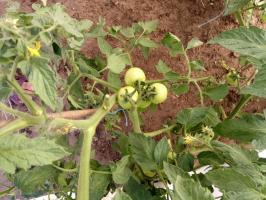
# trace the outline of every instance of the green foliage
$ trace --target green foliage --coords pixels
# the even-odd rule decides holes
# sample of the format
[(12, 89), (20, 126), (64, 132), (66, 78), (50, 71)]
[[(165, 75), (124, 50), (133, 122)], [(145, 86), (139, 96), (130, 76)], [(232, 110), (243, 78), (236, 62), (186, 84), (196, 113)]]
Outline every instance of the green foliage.
[(129, 165), (129, 161), (130, 157), (129, 156), (125, 156), (113, 166), (111, 166), (113, 179), (116, 184), (123, 184), (127, 183), (131, 175), (131, 172), (128, 166)]
[(251, 0), (225, 0), (225, 6), (224, 15), (229, 15), (241, 9), (247, 5), (250, 1)]
[(10, 136), (2, 136), (0, 142), (0, 168), (6, 172), (14, 174), (16, 169), (16, 167), (21, 168), (26, 170), (33, 166), (41, 166), (49, 164), (56, 160), (58, 160), (69, 154), (63, 147), (55, 143), (55, 141), (40, 137), (35, 139), (30, 139), (22, 135), (12, 135)]

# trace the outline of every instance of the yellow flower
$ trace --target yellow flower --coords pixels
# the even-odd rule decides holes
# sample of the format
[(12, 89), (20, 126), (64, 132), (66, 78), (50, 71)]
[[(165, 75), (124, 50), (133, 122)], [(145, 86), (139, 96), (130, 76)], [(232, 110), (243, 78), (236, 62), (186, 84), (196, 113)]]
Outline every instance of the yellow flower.
[(29, 52), (31, 57), (40, 57), (40, 52), (39, 51), (41, 47), (41, 43), (39, 42), (35, 42), (35, 43), (34, 47), (27, 47), (27, 48)]
[(198, 140), (194, 137), (190, 135), (186, 135), (184, 138), (184, 143), (188, 145), (193, 143)]

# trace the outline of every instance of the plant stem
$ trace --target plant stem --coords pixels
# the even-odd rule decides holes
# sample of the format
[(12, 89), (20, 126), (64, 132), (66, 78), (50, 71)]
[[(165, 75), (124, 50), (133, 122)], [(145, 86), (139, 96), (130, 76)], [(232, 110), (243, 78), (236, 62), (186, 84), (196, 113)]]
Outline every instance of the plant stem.
[(101, 79), (99, 79), (94, 76), (90, 74), (84, 74), (83, 72), (82, 76), (86, 77), (98, 83), (102, 84), (102, 85), (107, 87), (116, 92), (116, 90), (117, 92), (119, 88), (118, 88), (107, 82)]
[(235, 15), (236, 18), (240, 26), (246, 26), (245, 23), (244, 18), (243, 20), (243, 16), (240, 10), (236, 12)]
[(68, 87), (62, 98), (64, 99), (69, 93), (72, 88), (74, 85), (82, 76), (83, 75), (79, 74), (78, 75), (71, 83)]
[(188, 71), (187, 78), (190, 79), (191, 77), (192, 69), (191, 71), (190, 61), (186, 51), (184, 49), (184, 54), (188, 69)]
[(15, 120), (9, 123), (2, 128), (0, 130), (0, 137), (11, 133), (17, 130), (25, 128), (29, 126), (30, 125), (28, 121), (22, 119), (18, 119), (16, 120)]
[(0, 110), (14, 115), (18, 117), (20, 117), (26, 119), (31, 119), (32, 117), (30, 114), (23, 112), (13, 109), (12, 108), (7, 106), (4, 104), (0, 102)]
[(11, 71), (9, 75), (9, 79), (12, 80), (13, 80), (16, 74), (17, 67), (18, 57), (19, 56), (17, 56), (14, 61), (12, 66)]
[(197, 88), (199, 92), (200, 98), (201, 106), (204, 106), (204, 100), (203, 93), (198, 83), (196, 82), (198, 81), (193, 81), (193, 82)]
[(136, 133), (142, 133), (140, 126), (140, 123), (139, 118), (138, 111), (136, 106), (134, 106), (132, 112), (129, 114), (133, 125), (133, 131)]
[(148, 137), (153, 137), (161, 134), (165, 132), (170, 131), (176, 127), (176, 124), (174, 124), (170, 126), (162, 129), (150, 132), (147, 132), (143, 134)]
[(230, 114), (228, 118), (231, 119), (235, 118), (244, 106), (251, 100), (253, 96), (248, 94), (249, 95), (242, 95), (239, 102), (238, 103)]
[(90, 170), (90, 159), (91, 149), (92, 139), (95, 132), (95, 127), (92, 127), (85, 131), (84, 130), (83, 142), (80, 157), (80, 162), (79, 175), (77, 193), (77, 200), (89, 200), (89, 196)]
[(38, 116), (43, 114), (43, 111), (41, 107), (36, 104), (33, 100), (26, 95), (24, 91), (21, 87), (17, 82), (16, 80), (11, 80), (7, 79), (8, 84), (12, 86), (26, 106), (33, 115), (37, 115)]

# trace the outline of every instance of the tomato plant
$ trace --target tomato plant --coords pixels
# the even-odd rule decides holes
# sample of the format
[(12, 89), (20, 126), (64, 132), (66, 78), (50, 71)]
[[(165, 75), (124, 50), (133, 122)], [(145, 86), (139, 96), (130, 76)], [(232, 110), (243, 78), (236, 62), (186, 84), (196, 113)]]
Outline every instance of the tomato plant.
[[(14, 117), (0, 121), (0, 169), (11, 182), (11, 186), (0, 192), (0, 197), (9, 196), (16, 197), (16, 191), (20, 190), (22, 196), (28, 199), (54, 193), (59, 199), (100, 200), (109, 192), (115, 192), (114, 199), (143, 200), (167, 199), (178, 200), (214, 200), (213, 191), (215, 185), (223, 194), (222, 199), (227, 200), (261, 200), (266, 199), (266, 160), (259, 157), (259, 152), (266, 148), (266, 113), (247, 113), (242, 110), (251, 99), (266, 98), (266, 46), (266, 31), (256, 27), (241, 26), (221, 33), (208, 42), (208, 45), (218, 45), (240, 54), (241, 66), (237, 70), (224, 64), (227, 72), (223, 81), (211, 76), (199, 76), (197, 72), (205, 70), (203, 62), (190, 57), (188, 52), (204, 43), (195, 37), (185, 44), (173, 33), (165, 33), (160, 42), (152, 40), (151, 34), (157, 29), (158, 21), (148, 21), (135, 23), (128, 27), (116, 26), (107, 26), (102, 18), (95, 24), (88, 20), (77, 20), (69, 16), (60, 4), (48, 5), (33, 4), (33, 12), (29, 13), (18, 11), (8, 12), (0, 21), (0, 108), (2, 113), (8, 113)], [(144, 132), (142, 126), (145, 121), (140, 117), (148, 109), (154, 109), (155, 104), (163, 104), (168, 97), (178, 97), (193, 88), (198, 97), (198, 106), (181, 110), (159, 130)], [(149, 59), (149, 52), (163, 45), (173, 58), (180, 57), (185, 60), (186, 72), (178, 73), (162, 59), (154, 66), (162, 79), (150, 79), (146, 77), (144, 67), (136, 68), (130, 55), (135, 51), (142, 51), (144, 58)], [(119, 159), (103, 164), (96, 160), (92, 147), (93, 139), (99, 125), (112, 134), (113, 143), (112, 147), (119, 155)], [(89, 59), (81, 53), (81, 47), (86, 40), (92, 40), (97, 42), (101, 54)], [(225, 111), (223, 105), (230, 90), (237, 92), (241, 98), (231, 110)], [(251, 5), (249, 1), (227, 1), (226, 8), (228, 14)], [(121, 126), (121, 120), (128, 117), (130, 121), (129, 132), (125, 133), (125, 127)], [(68, 140), (74, 131), (78, 142), (69, 145)], [(19, 101), (23, 108), (9, 105), (9, 101)], [(36, 131), (36, 137), (29, 137), (29, 131)], [(207, 166), (208, 172), (202, 173), (198, 170)], [(252, 73), (243, 74), (248, 67)], [(110, 38), (118, 43), (113, 47)], [(121, 110), (125, 115), (120, 115)]]

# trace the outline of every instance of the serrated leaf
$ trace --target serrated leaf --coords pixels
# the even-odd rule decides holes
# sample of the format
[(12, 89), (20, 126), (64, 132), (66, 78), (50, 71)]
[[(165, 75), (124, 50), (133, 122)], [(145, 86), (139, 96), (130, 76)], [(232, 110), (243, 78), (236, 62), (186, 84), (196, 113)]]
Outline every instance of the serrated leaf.
[(253, 140), (261, 140), (259, 139), (265, 137), (266, 133), (266, 121), (255, 118), (249, 118), (248, 120), (246, 119), (229, 119), (224, 121), (217, 125), (214, 129), (215, 133), (220, 135), (226, 137), (237, 140), (243, 142), (250, 142)]
[(194, 127), (200, 123), (205, 119), (206, 115), (208, 112), (210, 108), (204, 107), (193, 107), (195, 108), (191, 108), (185, 109), (178, 113), (177, 116), (176, 121), (181, 124), (188, 130)]
[(57, 105), (57, 103), (56, 78), (55, 73), (50, 67), (47, 60), (40, 58), (34, 58), (31, 62), (31, 71), (30, 73), (29, 80), (33, 86), (35, 93), (40, 97), (43, 102), (53, 110), (55, 110)]
[(130, 157), (128, 154), (127, 156), (125, 156), (120, 160), (117, 162), (116, 162), (114, 166), (111, 166), (111, 168), (113, 179), (116, 184), (125, 184), (129, 179), (131, 175), (131, 171), (128, 166)]
[(171, 33), (167, 33), (162, 40), (162, 44), (168, 48), (169, 48), (170, 54), (172, 56), (176, 56), (178, 54), (182, 54), (184, 53), (184, 49), (183, 45), (181, 41), (178, 37)]
[(187, 93), (189, 90), (189, 85), (187, 84), (183, 84), (179, 85), (175, 85), (171, 87), (172, 92), (176, 95), (179, 95)]
[(167, 64), (161, 60), (159, 60), (159, 61), (156, 66), (155, 66), (157, 71), (160, 73), (164, 74), (171, 71), (171, 70)]
[[(90, 199), (95, 200), (101, 200), (108, 192), (108, 187), (111, 181), (111, 176), (110, 174), (106, 174), (92, 173), (90, 176), (90, 185), (93, 187), (90, 187), (89, 196), (90, 194)], [(99, 168), (95, 170), (99, 170), (99, 171), (103, 170), (102, 167), (99, 167)]]
[(174, 190), (171, 194), (171, 198), (174, 200), (214, 200), (214, 199), (211, 193), (208, 189), (204, 188), (200, 185), (200, 183), (194, 181), (189, 175), (179, 168), (175, 166), (165, 162), (164, 165), (164, 170), (167, 176), (170, 181), (174, 186)]
[(223, 164), (224, 162), (217, 154), (211, 151), (204, 151), (200, 153), (199, 153), (197, 157), (197, 160), (198, 158), (200, 164), (202, 165), (200, 166), (210, 165), (219, 166)]
[(166, 137), (165, 137), (159, 141), (156, 146), (154, 151), (154, 155), (155, 161), (156, 161), (158, 165), (162, 167), (163, 166), (163, 162), (166, 161), (167, 161), (167, 157), (169, 152), (169, 147), (168, 142)]
[(176, 72), (170, 71), (164, 74), (164, 78), (168, 80), (169, 81), (178, 81), (179, 80), (179, 76)]
[(144, 47), (153, 48), (157, 47), (157, 44), (153, 41), (151, 39), (142, 37), (142, 39), (141, 37), (138, 41), (138, 44), (142, 45)]
[(211, 181), (214, 185), (225, 191), (232, 191), (236, 192), (245, 191), (251, 189), (256, 189), (256, 185), (249, 177), (242, 174), (238, 172), (233, 169), (229, 168), (224, 168), (226, 169), (219, 169), (211, 171), (206, 174), (207, 179)]
[(223, 200), (252, 200), (250, 199), (255, 200), (261, 200), (265, 198), (265, 195), (254, 190), (247, 190), (249, 191), (234, 192), (230, 192), (224, 193), (223, 198)]
[(205, 70), (203, 61), (198, 60), (194, 60), (189, 63), (189, 64), (192, 70)]
[(11, 89), (4, 81), (3, 83), (0, 79), (0, 101), (8, 98), (12, 91), (12, 87)]
[(154, 20), (150, 21), (142, 22), (137, 23), (142, 27), (145, 32), (146, 33), (150, 33), (156, 30), (158, 25), (158, 20)]
[(126, 185), (124, 185), (123, 190), (130, 196), (132, 200), (155, 200), (159, 199), (151, 195), (151, 193), (147, 190), (145, 189), (145, 185), (141, 184), (137, 182), (132, 177)]
[(118, 190), (117, 189), (116, 194), (113, 199), (114, 200), (132, 200), (132, 199), (129, 195), (124, 192), (120, 190)]
[(122, 72), (128, 63), (129, 64), (130, 64), (128, 56), (125, 54), (120, 55), (112, 54), (111, 55), (107, 57), (107, 67), (114, 73), (118, 74)]
[(16, 174), (15, 175), (14, 183), (16, 187), (22, 191), (23, 196), (32, 196), (35, 192), (41, 193), (42, 191), (45, 192), (43, 188), (44, 188), (44, 184), (48, 182), (50, 180), (54, 180), (57, 174), (57, 170), (53, 167), (51, 165), (47, 165), (47, 166), (36, 167), (30, 170), (26, 171), (21, 171)]
[(120, 31), (121, 34), (127, 38), (133, 38), (135, 33), (134, 29), (132, 27), (128, 27), (126, 28), (122, 28)]
[(249, 5), (247, 4), (251, 1), (249, 0), (225, 0), (226, 3), (225, 4), (224, 16), (231, 14), (239, 10), (247, 5)]
[(193, 38), (188, 42), (187, 47), (187, 49), (189, 49), (201, 46), (203, 44), (202, 40), (201, 42), (198, 38)]
[(247, 28), (245, 27), (241, 27), (239, 28), (223, 32), (208, 43), (213, 44), (218, 44), (232, 51), (234, 51), (243, 55), (250, 56), (259, 59), (265, 59), (266, 55), (266, 31), (262, 29), (260, 29), (256, 27), (251, 27)]
[(259, 97), (266, 98), (266, 65), (263, 65), (256, 75), (255, 78), (254, 82), (250, 85), (242, 89), (241, 92), (243, 94), (248, 94), (253, 95)]
[(108, 75), (107, 79), (109, 83), (118, 88), (122, 86), (121, 85), (120, 75), (112, 72), (113, 71), (109, 71), (108, 74)]
[(97, 40), (99, 48), (101, 52), (102, 53), (107, 55), (107, 56), (111, 54), (112, 50), (112, 48), (110, 44), (102, 37), (98, 37)]
[(144, 171), (147, 171), (156, 169), (157, 166), (154, 157), (154, 152), (156, 144), (154, 140), (151, 138), (145, 137), (144, 135), (138, 134), (130, 134), (129, 137), (129, 144), (131, 145), (130, 148), (132, 152), (133, 157), (138, 164), (142, 167)]
[(224, 85), (213, 86), (215, 87), (206, 88), (206, 91), (205, 89), (204, 94), (214, 101), (218, 101), (222, 99), (229, 93), (229, 89), (227, 85), (228, 84), (222, 84)]
[(178, 159), (178, 164), (181, 169), (187, 172), (193, 171), (194, 165), (194, 157), (193, 155), (189, 153), (185, 153), (185, 154), (180, 155)]
[(2, 136), (0, 142), (0, 168), (6, 172), (11, 174), (15, 173), (15, 169), (18, 167), (26, 170), (32, 166), (41, 166), (50, 164), (54, 161), (61, 159), (69, 154), (63, 147), (57, 144), (52, 140), (44, 138), (40, 138), (30, 139), (20, 134), (14, 135)]

